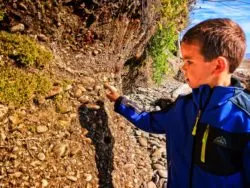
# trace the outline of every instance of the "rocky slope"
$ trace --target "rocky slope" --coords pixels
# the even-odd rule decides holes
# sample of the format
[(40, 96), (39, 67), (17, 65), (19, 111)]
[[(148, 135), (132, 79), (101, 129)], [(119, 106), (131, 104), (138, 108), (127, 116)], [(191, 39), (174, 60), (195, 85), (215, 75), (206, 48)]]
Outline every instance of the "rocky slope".
[[(150, 165), (150, 160), (145, 148), (141, 148), (133, 135), (133, 130), (124, 119), (113, 112), (113, 105), (106, 98), (103, 83), (108, 82), (122, 89), (122, 80), (123, 66), (127, 59), (134, 58), (139, 59), (146, 44), (154, 32), (158, 15), (152, 8), (159, 5), (158, 1), (92, 1), (51, 0), (45, 1), (13, 1), (1, 0), (0, 5), (0, 30), (14, 34), (27, 35), (52, 52), (53, 58), (49, 65), (38, 67), (28, 67), (18, 64), (23, 57), (15, 55), (15, 51), (10, 54), (1, 54), (1, 68), (8, 66), (14, 67), (28, 75), (42, 73), (52, 77), (51, 81), (52, 87), (49, 92), (43, 95), (36, 96), (36, 92), (30, 95), (29, 102), (20, 106), (1, 100), (0, 111), (0, 187), (125, 187), (138, 187), (151, 179), (153, 171)], [(7, 83), (15, 87), (19, 76), (15, 76), (12, 81), (7, 79)]]

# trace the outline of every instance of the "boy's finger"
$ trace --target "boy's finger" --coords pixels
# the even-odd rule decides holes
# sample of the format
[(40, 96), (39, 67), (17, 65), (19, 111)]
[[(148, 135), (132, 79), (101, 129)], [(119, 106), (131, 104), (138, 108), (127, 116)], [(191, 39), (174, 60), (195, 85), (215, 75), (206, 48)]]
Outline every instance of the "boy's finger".
[(113, 86), (108, 85), (110, 84), (105, 83), (104, 86), (104, 88), (108, 89), (112, 92), (117, 92), (117, 89)]

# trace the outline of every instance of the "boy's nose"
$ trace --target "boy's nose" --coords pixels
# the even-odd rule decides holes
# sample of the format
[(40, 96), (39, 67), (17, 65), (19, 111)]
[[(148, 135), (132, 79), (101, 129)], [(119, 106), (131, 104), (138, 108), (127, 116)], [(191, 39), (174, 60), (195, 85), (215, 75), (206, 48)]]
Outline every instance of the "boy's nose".
[(182, 72), (185, 72), (187, 69), (186, 63), (183, 63), (183, 65), (181, 67)]

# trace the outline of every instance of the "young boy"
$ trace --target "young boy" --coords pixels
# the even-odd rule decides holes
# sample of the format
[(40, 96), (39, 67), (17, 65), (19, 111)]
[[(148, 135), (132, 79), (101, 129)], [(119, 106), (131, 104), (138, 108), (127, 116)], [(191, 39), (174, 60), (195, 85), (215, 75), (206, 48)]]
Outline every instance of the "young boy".
[(156, 112), (140, 112), (133, 107), (132, 103), (125, 98), (120, 96), (115, 88), (109, 85), (105, 85), (109, 92), (107, 96), (111, 101), (115, 101), (115, 111), (119, 113), (125, 117), (137, 127), (145, 131), (153, 133), (165, 133), (167, 137), (168, 188), (233, 188), (250, 187), (250, 97), (242, 87), (239, 82), (231, 77), (233, 73), (243, 59), (246, 47), (246, 43), (245, 34), (238, 24), (229, 19), (209, 19), (198, 24), (186, 32), (181, 42), (181, 51), (184, 63), (182, 68), (187, 82), (192, 89), (192, 93), (185, 96), (179, 96), (177, 100), (165, 110)]

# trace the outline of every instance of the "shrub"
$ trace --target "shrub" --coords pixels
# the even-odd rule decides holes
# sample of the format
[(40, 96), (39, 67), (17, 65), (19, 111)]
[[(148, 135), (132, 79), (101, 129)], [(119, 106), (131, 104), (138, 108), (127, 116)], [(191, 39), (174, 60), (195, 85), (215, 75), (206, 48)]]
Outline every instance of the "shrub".
[(162, 80), (163, 76), (170, 72), (170, 68), (168, 64), (167, 59), (171, 57), (177, 50), (178, 31), (184, 27), (186, 23), (186, 19), (188, 12), (187, 4), (188, 4), (187, 0), (161, 0), (161, 8), (158, 10), (161, 14), (161, 19), (158, 24), (158, 30), (152, 38), (149, 44), (149, 49), (148, 47), (149, 53), (153, 59), (153, 80), (159, 84)]

